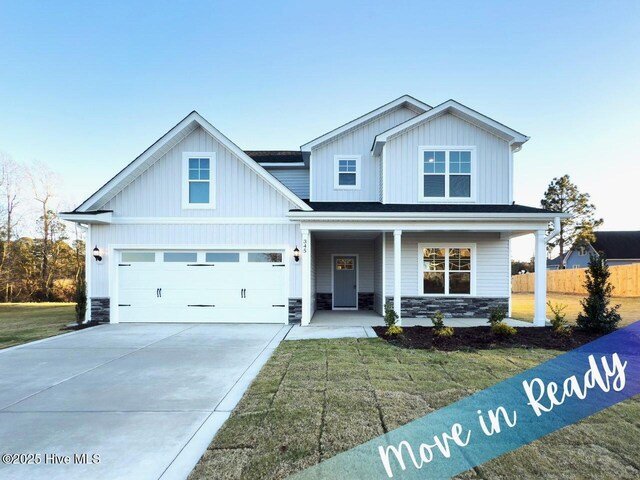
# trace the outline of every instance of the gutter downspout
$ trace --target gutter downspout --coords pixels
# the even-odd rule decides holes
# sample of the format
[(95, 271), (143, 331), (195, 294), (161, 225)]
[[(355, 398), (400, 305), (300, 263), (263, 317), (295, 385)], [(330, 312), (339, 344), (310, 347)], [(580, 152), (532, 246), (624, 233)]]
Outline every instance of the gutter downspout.
[(552, 231), (545, 237), (545, 243), (547, 243), (554, 238), (560, 233), (560, 217), (556, 216), (553, 221), (554, 225), (554, 227)]

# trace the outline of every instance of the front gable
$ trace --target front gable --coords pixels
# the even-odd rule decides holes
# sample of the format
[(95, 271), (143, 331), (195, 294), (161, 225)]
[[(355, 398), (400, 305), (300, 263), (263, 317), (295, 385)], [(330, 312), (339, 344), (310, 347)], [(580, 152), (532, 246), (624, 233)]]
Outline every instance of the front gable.
[[(64, 215), (70, 220), (100, 211), (113, 211), (113, 217), (190, 217), (283, 216), (290, 208), (311, 209), (304, 202), (202, 117), (194, 111), (186, 117), (72, 212)], [(190, 188), (188, 181), (190, 171), (186, 155), (194, 155), (205, 158), (210, 170), (210, 201), (208, 205), (199, 205), (195, 208), (188, 204), (189, 193), (184, 190)]]
[[(298, 207), (269, 182), (201, 127), (198, 127), (181, 140), (112, 198), (102, 205), (98, 205), (102, 210), (114, 210), (114, 217), (274, 217), (283, 216), (289, 209)], [(188, 187), (185, 180), (185, 157), (211, 157), (210, 182), (212, 186), (212, 207), (195, 208), (185, 205), (185, 197), (188, 197)]]

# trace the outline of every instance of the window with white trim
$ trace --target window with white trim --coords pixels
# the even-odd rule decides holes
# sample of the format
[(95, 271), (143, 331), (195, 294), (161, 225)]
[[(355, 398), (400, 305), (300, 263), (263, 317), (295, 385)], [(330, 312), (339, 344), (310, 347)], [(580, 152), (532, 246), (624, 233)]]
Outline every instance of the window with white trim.
[(457, 147), (446, 148), (438, 147), (420, 147), (419, 154), (420, 160), (421, 200), (444, 200), (461, 201), (473, 199), (473, 156), (474, 152), (473, 148)]
[(472, 291), (473, 267), (473, 248), (469, 246), (428, 246), (420, 245), (422, 258), (421, 265), (421, 292), (425, 295), (470, 295)]
[(336, 155), (334, 158), (335, 163), (334, 186), (335, 189), (360, 189), (360, 164), (361, 157), (358, 155)]
[(185, 152), (183, 155), (183, 166), (182, 205), (184, 209), (203, 208), (211, 209), (215, 207), (215, 181), (216, 167), (215, 153), (211, 152)]

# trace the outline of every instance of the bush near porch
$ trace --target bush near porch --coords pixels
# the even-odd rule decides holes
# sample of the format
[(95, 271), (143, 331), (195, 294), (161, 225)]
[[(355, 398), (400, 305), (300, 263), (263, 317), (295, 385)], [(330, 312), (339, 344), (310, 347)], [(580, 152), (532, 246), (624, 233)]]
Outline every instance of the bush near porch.
[[(534, 294), (522, 293), (514, 293), (512, 296), (512, 311), (511, 318), (532, 322), (534, 315)], [(621, 304), (620, 313), (622, 317), (619, 327), (625, 326), (640, 320), (640, 298), (624, 297), (611, 297), (611, 305)], [(584, 297), (581, 295), (575, 295), (548, 293), (546, 299), (552, 303), (566, 304), (568, 307), (565, 311), (567, 320), (570, 324), (575, 325), (576, 317), (582, 310), (580, 302)], [(553, 314), (547, 305), (547, 318), (551, 318)]]
[[(189, 479), (280, 479), (362, 443), (556, 356), (561, 352), (551, 350), (511, 348), (465, 352), (448, 352), (399, 348), (379, 339), (341, 339), (334, 340), (284, 341), (269, 360), (191, 474)], [(463, 474), (458, 478), (516, 478), (527, 479), (550, 478), (607, 478), (628, 479), (640, 477), (640, 459), (637, 454), (640, 444), (640, 398), (635, 397)]]

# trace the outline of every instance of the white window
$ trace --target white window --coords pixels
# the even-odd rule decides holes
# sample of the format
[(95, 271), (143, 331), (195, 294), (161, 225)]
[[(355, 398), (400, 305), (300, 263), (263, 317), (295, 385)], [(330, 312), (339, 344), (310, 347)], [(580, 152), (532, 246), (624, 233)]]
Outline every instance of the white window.
[(584, 246), (579, 246), (578, 249), (579, 256), (585, 256), (586, 254), (586, 247)]
[(183, 152), (183, 159), (182, 190), (182, 207), (186, 209), (199, 209), (197, 208), (211, 209), (215, 208), (216, 157), (214, 152)]
[(475, 147), (419, 147), (419, 192), (420, 200), (427, 201), (442, 201), (461, 202), (473, 200), (475, 193), (474, 183), (475, 167)]
[(426, 245), (420, 244), (419, 250), (420, 265), (419, 269), (421, 274), (420, 279), (421, 285), (418, 290), (424, 295), (471, 295), (474, 291), (474, 245)]
[(334, 184), (334, 189), (360, 189), (360, 170), (361, 156), (357, 155), (336, 155), (334, 158), (335, 163)]

